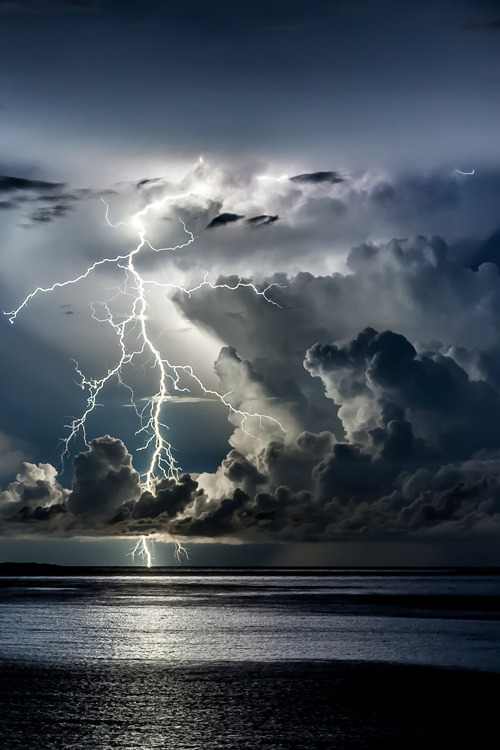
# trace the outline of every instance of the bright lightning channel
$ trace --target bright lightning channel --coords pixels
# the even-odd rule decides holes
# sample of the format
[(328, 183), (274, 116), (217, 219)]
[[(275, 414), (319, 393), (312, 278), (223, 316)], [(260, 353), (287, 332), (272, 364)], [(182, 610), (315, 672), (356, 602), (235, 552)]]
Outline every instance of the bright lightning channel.
[(153, 559), (152, 544), (150, 541), (151, 546), (150, 550), (146, 536), (142, 535), (139, 539), (134, 547), (129, 554), (134, 562), (136, 554), (139, 555), (144, 562), (147, 568), (151, 568)]
[[(150, 211), (162, 209), (166, 203), (186, 198), (193, 193), (188, 192), (169, 196), (150, 202), (129, 220), (114, 224), (109, 220), (109, 205), (101, 198), (106, 207), (105, 218), (108, 225), (114, 228), (125, 226), (131, 227), (137, 231), (138, 243), (129, 253), (96, 261), (80, 275), (62, 282), (58, 281), (47, 287), (38, 287), (27, 296), (16, 309), (4, 313), (11, 324), (35, 296), (78, 283), (88, 278), (100, 265), (113, 264), (125, 273), (124, 287), (116, 294), (132, 299), (129, 311), (119, 321), (109, 306), (110, 300), (100, 303), (105, 314), (100, 317), (95, 305), (91, 304), (94, 320), (107, 323), (115, 330), (121, 354), (116, 364), (101, 378), (87, 377), (74, 359), (80, 388), (87, 392), (87, 404), (81, 416), (72, 420), (67, 427), (69, 434), (63, 441), (62, 462), (68, 456), (71, 442), (80, 434), (89, 448), (86, 429), (88, 416), (100, 405), (98, 399), (105, 385), (114, 379), (129, 391), (131, 403), (139, 419), (139, 428), (135, 434), (144, 436), (144, 442), (138, 450), (151, 450), (151, 457), (142, 482), (143, 490), (153, 493), (158, 480), (165, 477), (178, 479), (181, 471), (173, 455), (173, 445), (164, 437), (163, 430), (168, 429), (161, 419), (162, 408), (171, 398), (168, 387), (179, 392), (189, 392), (189, 388), (181, 385), (181, 376), (187, 377), (196, 383), (206, 397), (219, 400), (227, 409), (229, 413), (240, 418), (240, 429), (253, 438), (259, 440), (247, 427), (249, 420), (256, 419), (262, 428), (262, 421), (266, 419), (286, 435), (286, 431), (277, 419), (263, 414), (237, 409), (228, 399), (232, 392), (221, 394), (205, 386), (190, 365), (173, 363), (164, 357), (151, 338), (147, 325), (147, 289), (152, 286), (176, 290), (189, 296), (203, 287), (234, 290), (248, 288), (274, 306), (281, 307), (267, 295), (271, 288), (281, 286), (273, 282), (261, 291), (252, 283), (240, 280), (235, 284), (214, 284), (207, 280), (207, 273), (202, 282), (190, 289), (172, 283), (166, 284), (143, 278), (135, 266), (135, 259), (147, 248), (155, 253), (180, 251), (193, 243), (196, 238), (186, 227), (185, 223), (180, 219), (187, 240), (175, 246), (155, 248), (147, 238), (145, 220)], [(122, 368), (141, 356), (147, 354), (152, 362), (151, 368), (157, 372), (157, 392), (146, 400), (146, 405), (141, 410), (137, 407), (133, 388), (124, 381)], [(152, 560), (146, 537), (141, 536), (131, 554), (140, 554), (149, 568)], [(177, 540), (175, 552), (176, 559), (179, 563), (182, 555), (188, 556), (187, 549)], [(129, 348), (126, 337), (134, 332), (134, 348)]]
[(183, 546), (181, 542), (177, 541), (176, 542), (175, 550), (174, 554), (177, 562), (179, 565), (181, 562), (181, 556), (184, 555), (185, 559), (190, 560), (188, 550), (185, 546)]
[(473, 169), (470, 171), (464, 171), (457, 169), (455, 169), (456, 172), (463, 175), (473, 175), (475, 174), (475, 170)]

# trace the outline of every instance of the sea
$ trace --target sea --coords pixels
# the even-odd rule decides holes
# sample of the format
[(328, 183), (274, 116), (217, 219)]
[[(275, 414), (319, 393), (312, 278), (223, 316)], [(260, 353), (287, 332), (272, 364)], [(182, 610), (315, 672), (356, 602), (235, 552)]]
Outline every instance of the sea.
[(500, 687), (500, 571), (484, 569), (143, 569), (47, 575), (4, 575), (0, 577), (0, 749), (11, 750), (90, 748), (94, 750), (168, 748), (177, 750), (215, 748), (427, 748), (469, 736), (481, 748), (481, 736), (496, 715), (489, 703)]

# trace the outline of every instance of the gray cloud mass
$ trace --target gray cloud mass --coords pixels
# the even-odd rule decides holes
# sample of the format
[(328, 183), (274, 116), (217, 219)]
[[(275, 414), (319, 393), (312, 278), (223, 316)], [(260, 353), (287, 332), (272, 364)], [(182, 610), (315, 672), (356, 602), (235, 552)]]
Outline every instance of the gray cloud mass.
[(0, 201), (0, 208), (12, 210), (21, 209), (25, 211), (30, 223), (22, 226), (32, 227), (37, 224), (47, 224), (66, 215), (73, 210), (79, 202), (101, 195), (108, 195), (114, 191), (105, 190), (100, 193), (87, 189), (69, 189), (66, 183), (52, 182), (4, 175), (0, 175), (0, 196), (6, 196), (5, 200)]
[(291, 182), (302, 184), (322, 184), (320, 183), (334, 184), (344, 182), (344, 179), (336, 171), (319, 171), (321, 172), (306, 173), (293, 176), (289, 178)]
[(191, 539), (218, 539), (300, 541), (496, 533), (500, 525), (500, 352), (498, 341), (500, 290), (498, 268), (493, 262), (496, 237), (455, 248), (440, 237), (418, 236), (381, 243), (366, 242), (352, 248), (347, 258), (347, 274), (270, 274), (263, 282), (275, 284), (276, 308), (252, 294), (233, 295), (227, 290), (202, 290), (190, 297), (179, 293), (174, 299), (184, 318), (211, 331), (225, 344), (214, 367), (222, 392), (230, 393), (234, 408), (267, 414), (283, 423), (286, 435), (264, 419), (262, 438), (253, 439), (234, 417), (229, 452), (215, 472), (160, 480), (151, 492), (144, 490), (124, 442), (108, 436), (95, 439), (75, 459), (72, 489), (61, 488), (52, 466), (27, 464), (0, 497), (2, 533), (104, 536), (150, 534)]

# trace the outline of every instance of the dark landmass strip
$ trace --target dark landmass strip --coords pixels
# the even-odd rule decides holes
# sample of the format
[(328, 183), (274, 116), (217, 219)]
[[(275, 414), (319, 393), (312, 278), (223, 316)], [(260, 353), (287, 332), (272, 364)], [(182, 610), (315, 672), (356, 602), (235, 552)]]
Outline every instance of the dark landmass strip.
[(301, 567), (235, 566), (214, 567), (198, 566), (154, 566), (150, 568), (143, 566), (70, 566), (31, 562), (24, 563), (12, 562), (2, 562), (0, 566), (0, 576), (90, 576), (94, 575), (105, 576), (128, 576), (132, 575), (165, 576), (226, 576), (256, 576), (353, 576), (366, 575), (387, 576), (402, 575), (409, 576), (432, 575), (500, 575), (500, 567), (370, 567)]
[(70, 668), (21, 665), (0, 661), (0, 693), (2, 697), (0, 732), (3, 747), (13, 750), (35, 750), (120, 748), (127, 750), (151, 748), (253, 750), (261, 748), (283, 750), (296, 747), (305, 750), (319, 749), (426, 750), (449, 747), (488, 747), (497, 730), (497, 698), (500, 688), (500, 675), (420, 667), (351, 662), (249, 663), (175, 666), (155, 663), (103, 663)]

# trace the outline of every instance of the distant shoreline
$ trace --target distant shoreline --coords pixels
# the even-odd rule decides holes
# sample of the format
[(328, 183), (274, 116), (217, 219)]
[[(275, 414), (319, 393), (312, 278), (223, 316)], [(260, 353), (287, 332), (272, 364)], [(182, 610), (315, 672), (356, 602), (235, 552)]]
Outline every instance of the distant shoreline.
[(13, 562), (2, 562), (0, 566), (0, 577), (37, 576), (159, 576), (277, 576), (393, 576), (450, 575), (457, 576), (500, 575), (500, 567), (475, 566), (465, 567), (356, 567), (351, 566), (313, 567), (232, 566), (154, 566), (150, 568), (143, 566), (70, 566), (54, 564), (30, 562), (25, 563)]

